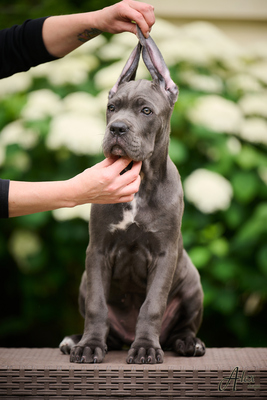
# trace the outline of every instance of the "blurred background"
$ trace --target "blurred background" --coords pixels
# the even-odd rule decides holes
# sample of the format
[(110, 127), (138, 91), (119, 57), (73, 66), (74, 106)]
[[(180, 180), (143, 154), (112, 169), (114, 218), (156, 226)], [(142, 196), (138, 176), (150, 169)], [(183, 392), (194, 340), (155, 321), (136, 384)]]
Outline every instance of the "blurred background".
[[(226, 0), (222, 2), (211, 0), (151, 0), (158, 18), (152, 33), (181, 92), (172, 117), (170, 155), (180, 171), (185, 193), (185, 210), (182, 228), (185, 246), (200, 273), (205, 294), (203, 323), (199, 335), (208, 347), (267, 346), (266, 324), (267, 306), (267, 30), (267, 2), (263, 0)], [(38, 181), (67, 179), (102, 160), (101, 145), (105, 127), (105, 111), (108, 92), (115, 82), (128, 56), (137, 42), (134, 35), (126, 33), (116, 36), (102, 35), (87, 43), (67, 57), (0, 81), (0, 177), (14, 180)], [(90, 205), (54, 211), (0, 221), (0, 269), (2, 284), (0, 295), (0, 346), (17, 347), (57, 347), (64, 335), (83, 332), (83, 321), (78, 312), (77, 300), (80, 278), (84, 268), (85, 252), (88, 241), (88, 225)], [(114, 1), (90, 0), (62, 0), (58, 2), (50, 0), (0, 0), (0, 28), (5, 28), (29, 18), (94, 10), (114, 3)], [(145, 68), (141, 63), (138, 78), (149, 78)]]

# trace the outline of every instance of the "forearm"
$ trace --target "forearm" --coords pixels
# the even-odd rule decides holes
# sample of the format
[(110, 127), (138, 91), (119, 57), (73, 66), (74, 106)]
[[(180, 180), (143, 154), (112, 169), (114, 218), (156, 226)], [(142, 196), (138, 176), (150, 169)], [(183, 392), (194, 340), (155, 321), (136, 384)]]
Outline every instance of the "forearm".
[(128, 32), (136, 33), (136, 27), (135, 23), (137, 23), (145, 36), (148, 37), (151, 28), (155, 21), (153, 6), (137, 1), (129, 0), (125, 0), (97, 11), (91, 12), (68, 15), (50, 17), (45, 20), (42, 33), (44, 43), (48, 52), (55, 57), (62, 57), (69, 53), (78, 47), (83, 43), (103, 32), (115, 33)]
[(52, 210), (64, 207), (71, 207), (76, 205), (69, 195), (70, 191), (68, 181), (46, 182), (24, 182), (10, 181), (8, 203), (9, 213), (9, 217), (21, 216), (44, 211)]
[(74, 206), (88, 203), (95, 203), (104, 204), (126, 202), (132, 201), (134, 194), (138, 191), (140, 183), (140, 176), (141, 162), (135, 162), (130, 170), (122, 175), (120, 174), (128, 165), (130, 160), (126, 158), (119, 158), (118, 160), (112, 159), (106, 159), (72, 178), (65, 181), (39, 182), (26, 182), (10, 181), (8, 197), (8, 216), (11, 217), (19, 216), (61, 208)]
[(77, 14), (57, 16), (53, 16), (46, 19), (43, 26), (43, 40), (47, 50), (50, 54), (56, 57), (62, 57), (74, 50), (87, 41), (100, 34), (101, 32), (96, 25), (97, 15), (99, 11), (92, 12)]

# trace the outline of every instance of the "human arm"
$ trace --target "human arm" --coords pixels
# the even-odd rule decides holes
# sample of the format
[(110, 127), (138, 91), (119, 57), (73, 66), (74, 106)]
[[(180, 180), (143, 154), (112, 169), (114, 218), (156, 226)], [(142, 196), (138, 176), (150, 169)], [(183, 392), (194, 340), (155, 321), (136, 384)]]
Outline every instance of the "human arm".
[(113, 33), (118, 33), (126, 31), (136, 33), (136, 25), (130, 21), (136, 21), (146, 36), (151, 28), (155, 21), (153, 7), (144, 3), (132, 0), (124, 0), (111, 6), (94, 12), (48, 17), (25, 21), (21, 26), (17, 25), (0, 31), (0, 78), (4, 78), (12, 75), (15, 73), (28, 70), (32, 67), (64, 56), (103, 31)]
[(135, 21), (140, 27), (145, 36), (147, 37), (151, 28), (155, 21), (154, 10), (153, 6), (138, 1), (130, 0), (124, 0), (120, 2), (100, 10), (92, 12), (59, 16), (53, 16), (46, 19), (43, 26), (43, 40), (48, 52), (56, 57), (62, 57), (71, 52), (85, 42), (96, 36), (102, 32), (119, 33), (126, 31), (131, 32), (136, 34), (136, 25), (131, 21)]
[(132, 169), (120, 176), (120, 172), (130, 163), (129, 159), (121, 158), (117, 160), (111, 159), (107, 159), (84, 171), (75, 177), (65, 181), (41, 182), (24, 182), (10, 181), (8, 201), (9, 217), (19, 216), (66, 207), (72, 207), (83, 204), (90, 203), (109, 204), (113, 203), (128, 202), (132, 200), (135, 193), (138, 191), (140, 183), (140, 174), (141, 162), (134, 163)]
[(0, 33), (0, 78), (4, 78), (12, 75), (15, 73), (28, 70), (32, 67), (47, 62), (57, 59), (49, 53), (46, 48), (43, 41), (42, 34), (43, 25), (46, 18), (39, 18), (32, 20), (27, 20), (21, 25), (15, 25), (10, 28), (1, 30)]

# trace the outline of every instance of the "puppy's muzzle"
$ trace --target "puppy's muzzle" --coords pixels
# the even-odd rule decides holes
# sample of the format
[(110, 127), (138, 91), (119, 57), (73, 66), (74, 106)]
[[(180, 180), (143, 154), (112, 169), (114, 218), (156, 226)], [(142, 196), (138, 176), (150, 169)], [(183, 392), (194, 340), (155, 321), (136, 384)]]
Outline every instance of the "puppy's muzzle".
[(125, 146), (125, 142), (123, 138), (123, 134), (124, 135), (129, 131), (129, 127), (123, 122), (121, 121), (117, 121), (115, 122), (114, 122), (110, 125), (109, 130), (110, 133), (116, 141), (114, 145), (112, 146), (111, 150), (111, 154), (119, 156), (126, 156), (127, 154), (124, 148)]
[(129, 131), (129, 128), (124, 122), (120, 121), (116, 121), (118, 122), (113, 122), (110, 127), (110, 133), (114, 136), (119, 136), (123, 135)]

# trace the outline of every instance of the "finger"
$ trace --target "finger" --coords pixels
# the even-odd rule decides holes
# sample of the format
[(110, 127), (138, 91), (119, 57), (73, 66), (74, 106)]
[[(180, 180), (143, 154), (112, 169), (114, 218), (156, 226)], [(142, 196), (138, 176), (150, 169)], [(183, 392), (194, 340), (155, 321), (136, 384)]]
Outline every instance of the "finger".
[(120, 175), (119, 180), (116, 182), (119, 183), (121, 187), (125, 187), (125, 188), (136, 181), (137, 179), (139, 182), (140, 176), (140, 172), (142, 164), (141, 160), (140, 162), (134, 162), (132, 168), (124, 173), (123, 175)]
[(108, 167), (118, 160), (118, 158), (116, 157), (108, 157), (110, 158), (106, 158), (102, 161), (94, 165), (96, 166), (93, 167), (98, 168), (103, 168)]
[(111, 164), (109, 165), (110, 171), (110, 172), (116, 176), (117, 175), (119, 175), (121, 171), (127, 167), (131, 161), (131, 159), (123, 157), (121, 157)]
[(137, 178), (126, 186), (121, 189), (119, 193), (119, 197), (120, 199), (125, 196), (131, 196), (138, 192), (140, 186), (141, 180), (140, 174), (139, 176), (138, 174)]
[(152, 26), (155, 22), (154, 8), (152, 5), (131, 0), (127, 0), (128, 4), (132, 9), (136, 11), (136, 12), (133, 16), (132, 20), (134, 20), (139, 26), (144, 35), (145, 35), (147, 38)]

